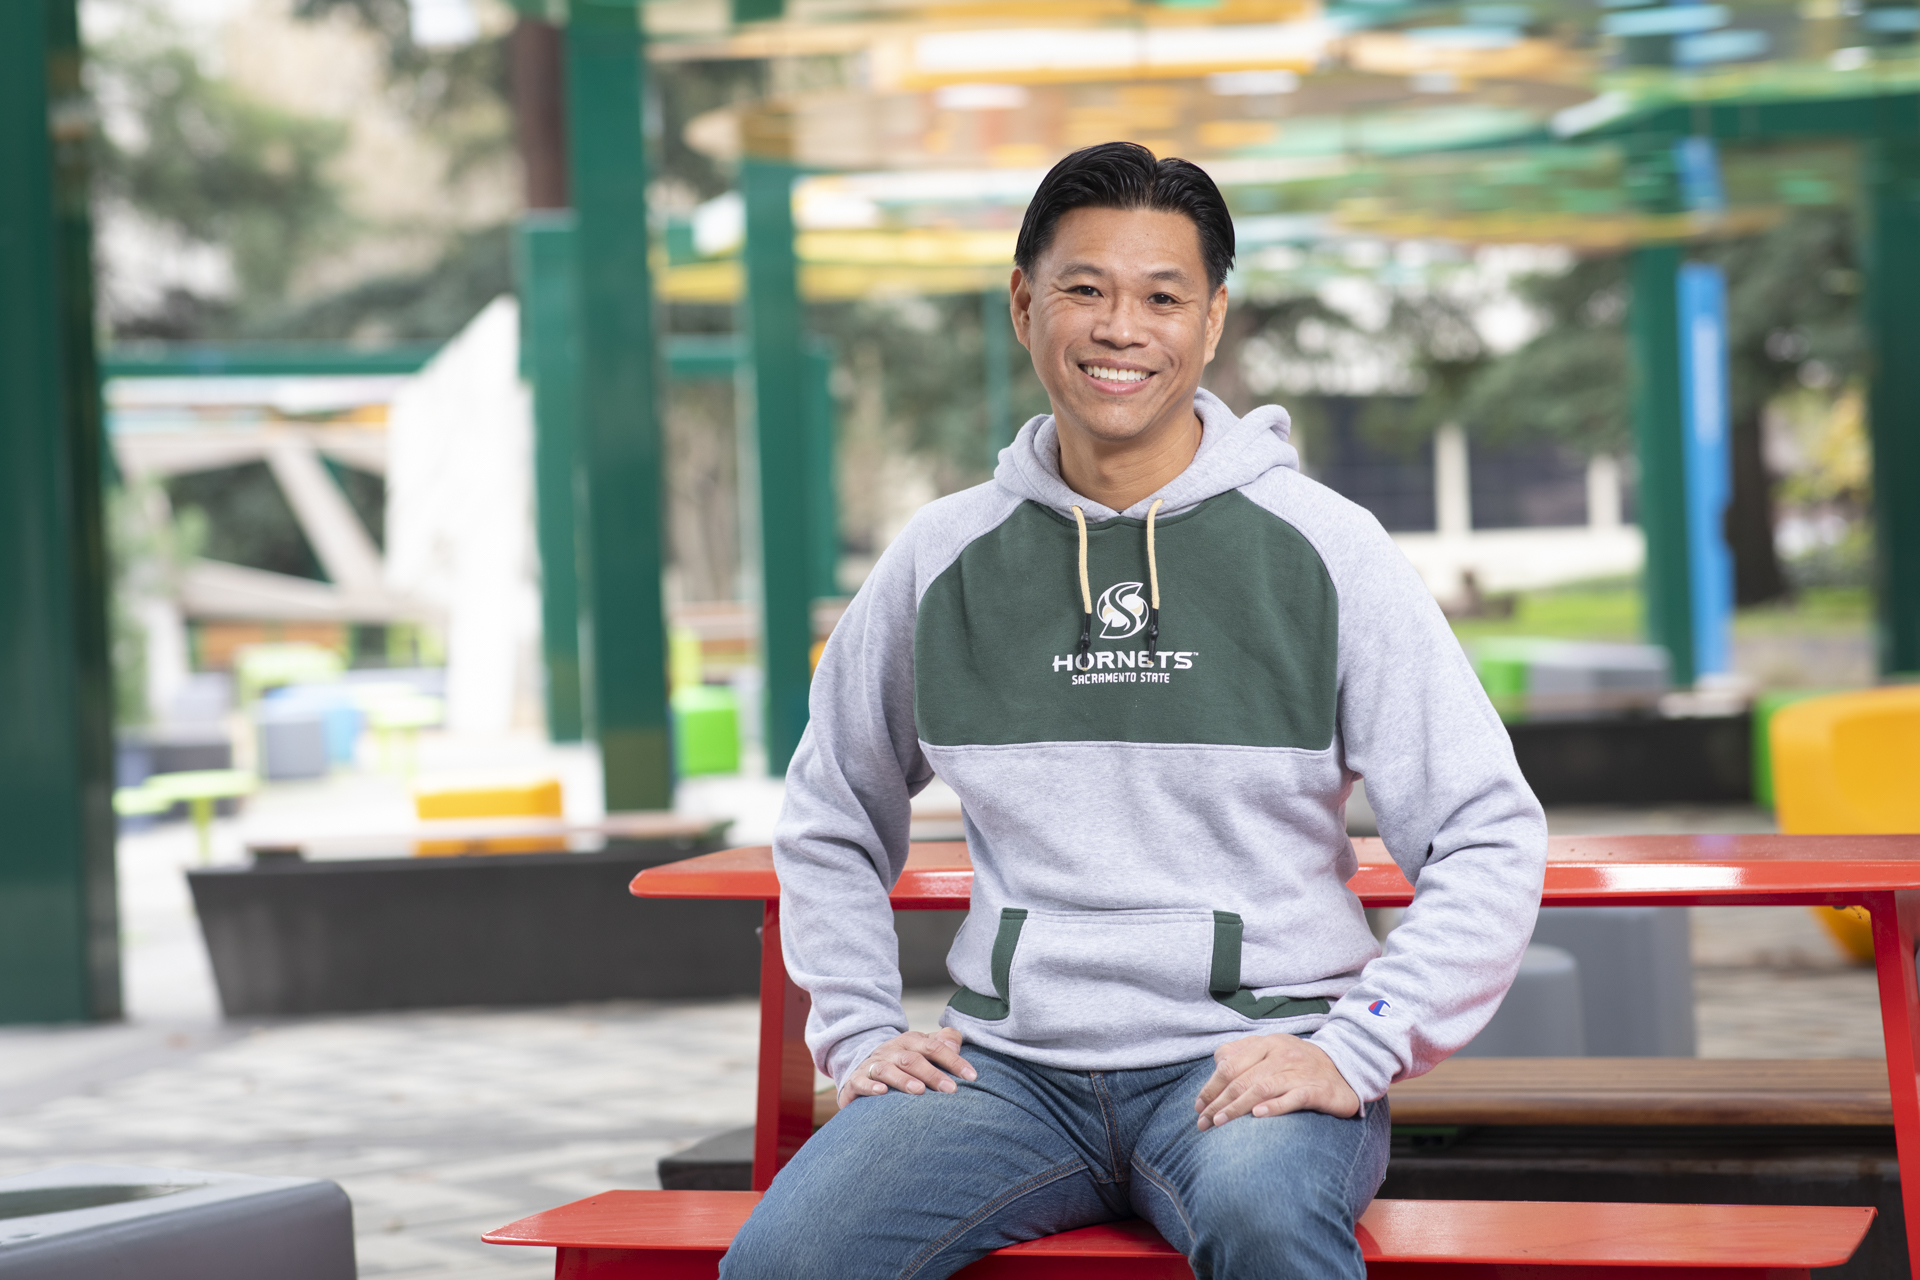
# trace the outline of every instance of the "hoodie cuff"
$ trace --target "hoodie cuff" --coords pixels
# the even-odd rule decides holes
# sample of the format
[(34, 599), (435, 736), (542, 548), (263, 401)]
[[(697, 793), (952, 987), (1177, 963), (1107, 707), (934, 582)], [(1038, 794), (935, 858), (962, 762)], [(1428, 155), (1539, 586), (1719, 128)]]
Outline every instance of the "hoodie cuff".
[(881, 1028), (860, 1036), (849, 1037), (836, 1044), (827, 1056), (827, 1073), (833, 1079), (836, 1092), (844, 1088), (852, 1072), (880, 1045), (902, 1033), (889, 1028)]
[(1310, 1037), (1310, 1042), (1325, 1051), (1364, 1106), (1385, 1096), (1392, 1081), (1403, 1069), (1403, 1064), (1392, 1050), (1350, 1022), (1337, 1016), (1330, 1019)]

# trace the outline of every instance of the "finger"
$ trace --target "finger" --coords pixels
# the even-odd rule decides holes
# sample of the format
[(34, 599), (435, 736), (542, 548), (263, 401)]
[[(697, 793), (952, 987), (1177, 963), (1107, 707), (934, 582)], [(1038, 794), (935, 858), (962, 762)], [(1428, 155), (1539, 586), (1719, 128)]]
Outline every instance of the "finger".
[(1307, 1109), (1325, 1110), (1314, 1089), (1306, 1086), (1298, 1086), (1262, 1100), (1251, 1108), (1249, 1114), (1257, 1117), (1276, 1116)]
[[(953, 1092), (958, 1088), (952, 1080), (923, 1054), (915, 1051), (902, 1049), (887, 1054), (885, 1060), (909, 1079), (925, 1087), (931, 1087), (943, 1092)], [(908, 1089), (909, 1093), (920, 1090)]]
[(977, 1080), (977, 1073), (959, 1052), (957, 1040), (949, 1040), (942, 1036), (929, 1036), (923, 1053), (929, 1060), (968, 1081)]
[[(876, 1063), (871, 1074), (875, 1081), (895, 1090), (914, 1095), (925, 1094), (930, 1082), (922, 1079), (905, 1065), (895, 1061), (882, 1060)], [(947, 1078), (916, 1055), (912, 1055), (924, 1070), (931, 1071), (943, 1081)], [(956, 1087), (948, 1080), (948, 1092)]]
[(1219, 1067), (1208, 1080), (1198, 1095), (1195, 1105), (1196, 1112), (1204, 1115), (1216, 1099), (1224, 1090), (1233, 1078), (1225, 1067)]
[(1282, 1094), (1287, 1086), (1270, 1074), (1263, 1073), (1256, 1076), (1243, 1076), (1237, 1079), (1210, 1108), (1209, 1116), (1215, 1128), (1240, 1116), (1248, 1114), (1257, 1106)]

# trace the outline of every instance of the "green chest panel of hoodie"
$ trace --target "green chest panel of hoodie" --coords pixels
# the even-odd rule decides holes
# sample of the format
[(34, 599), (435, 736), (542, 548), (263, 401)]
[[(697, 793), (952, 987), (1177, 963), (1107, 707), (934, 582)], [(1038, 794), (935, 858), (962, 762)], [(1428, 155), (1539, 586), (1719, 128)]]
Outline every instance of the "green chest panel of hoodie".
[(1321, 750), (1331, 746), (1336, 712), (1338, 600), (1324, 563), (1300, 532), (1232, 490), (1177, 516), (1155, 521), (1160, 598), (1158, 654), (1148, 654), (1146, 627), (1150, 580), (1144, 520), (1117, 518), (1088, 526), (1088, 575), (1095, 608), (1090, 654), (1078, 653), (1082, 614), (1076, 525), (1038, 504), (1025, 502), (999, 526), (973, 541), (924, 593), (918, 610), (915, 645), (916, 722), (920, 739), (934, 746), (1001, 745), (1056, 741), (1179, 743)]

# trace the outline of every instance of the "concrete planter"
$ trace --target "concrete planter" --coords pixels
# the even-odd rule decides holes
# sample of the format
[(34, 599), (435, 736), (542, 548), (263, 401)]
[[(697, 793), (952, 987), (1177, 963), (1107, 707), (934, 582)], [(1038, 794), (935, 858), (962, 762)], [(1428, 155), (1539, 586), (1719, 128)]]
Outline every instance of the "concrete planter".
[(760, 903), (754, 902), (652, 901), (631, 897), (626, 886), (640, 870), (708, 849), (639, 846), (600, 852), (320, 861), (270, 857), (249, 867), (195, 870), (188, 877), (226, 1016), (237, 1017), (462, 1006), (522, 1006), (611, 999), (744, 995), (758, 992)]
[(1590, 804), (1743, 803), (1751, 801), (1750, 717), (1742, 716), (1671, 718), (1643, 717), (1510, 723), (1508, 727), (1520, 768), (1542, 803), (1550, 805)]

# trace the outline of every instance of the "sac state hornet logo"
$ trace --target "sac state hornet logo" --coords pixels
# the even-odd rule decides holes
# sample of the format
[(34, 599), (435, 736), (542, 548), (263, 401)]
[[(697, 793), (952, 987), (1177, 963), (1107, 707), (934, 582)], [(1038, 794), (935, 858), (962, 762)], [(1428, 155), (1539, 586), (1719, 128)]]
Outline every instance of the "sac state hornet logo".
[(1135, 635), (1145, 626), (1147, 604), (1141, 593), (1143, 584), (1138, 582), (1120, 582), (1106, 589), (1099, 597), (1095, 606), (1095, 615), (1104, 626), (1098, 638), (1105, 640), (1123, 639)]

